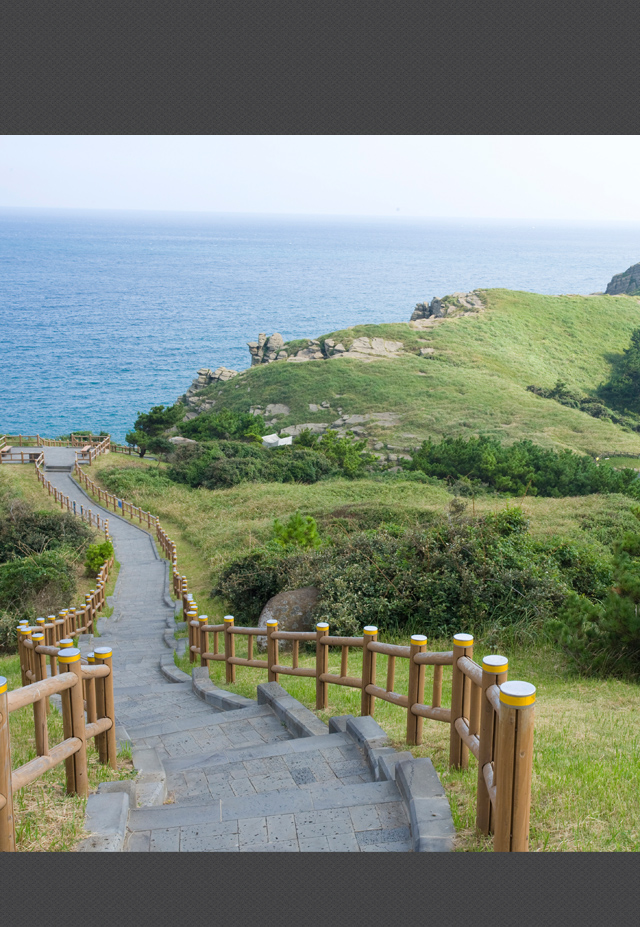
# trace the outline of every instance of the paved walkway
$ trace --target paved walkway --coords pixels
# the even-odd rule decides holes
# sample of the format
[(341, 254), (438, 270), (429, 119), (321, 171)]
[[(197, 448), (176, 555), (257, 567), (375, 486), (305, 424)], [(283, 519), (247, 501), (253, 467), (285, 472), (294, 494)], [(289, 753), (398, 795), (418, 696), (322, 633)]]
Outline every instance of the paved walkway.
[[(159, 668), (169, 652), (164, 636), (174, 620), (174, 607), (168, 595), (168, 569), (147, 532), (105, 510), (86, 497), (69, 472), (48, 470), (47, 478), (68, 497), (110, 517), (110, 532), (121, 567), (114, 597), (112, 617), (102, 621), (100, 644), (112, 645), (117, 723), (142, 757), (155, 750), (164, 771), (169, 802), (130, 809), (125, 849), (132, 851), (409, 851), (412, 846), (405, 806), (395, 781), (375, 781), (361, 743), (342, 721), (332, 724), (333, 733), (314, 719), (316, 735), (296, 737), (275, 714), (272, 705), (240, 700), (241, 707), (222, 711), (197, 696), (191, 681), (170, 682)], [(74, 451), (58, 448), (46, 448), (46, 467), (73, 466)]]

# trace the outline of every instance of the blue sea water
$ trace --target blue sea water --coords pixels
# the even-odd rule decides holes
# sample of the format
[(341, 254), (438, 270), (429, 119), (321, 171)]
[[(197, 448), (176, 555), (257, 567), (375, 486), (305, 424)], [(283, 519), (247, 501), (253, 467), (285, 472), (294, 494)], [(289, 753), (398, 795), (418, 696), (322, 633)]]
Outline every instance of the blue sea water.
[(246, 342), (278, 330), (286, 339), (317, 335), (359, 323), (407, 321), (416, 302), (460, 290), (500, 287), (550, 294), (603, 292), (610, 277), (640, 260), (640, 225), (550, 225), (539, 222), (455, 221), (390, 218), (385, 219), (35, 210), (0, 210), (0, 433), (39, 433), (50, 436), (81, 429), (106, 430), (121, 440), (138, 413), (157, 403), (171, 403), (188, 388), (199, 367), (245, 369), (250, 360)]

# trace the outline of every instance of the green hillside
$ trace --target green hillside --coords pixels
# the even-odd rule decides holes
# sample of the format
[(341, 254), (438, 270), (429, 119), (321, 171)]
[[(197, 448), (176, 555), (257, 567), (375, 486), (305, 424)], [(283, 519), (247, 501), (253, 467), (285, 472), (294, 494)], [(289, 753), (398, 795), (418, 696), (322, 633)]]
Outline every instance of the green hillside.
[[(627, 347), (632, 330), (640, 325), (640, 299), (627, 296), (549, 296), (506, 290), (490, 290), (480, 293), (487, 307), (481, 312), (450, 318), (430, 329), (416, 331), (407, 324), (363, 325), (325, 335), (348, 346), (358, 336), (376, 337), (403, 342), (405, 352), (393, 358), (376, 358), (368, 362), (348, 357), (299, 363), (279, 362), (252, 367), (224, 384), (211, 384), (196, 397), (215, 401), (215, 411), (225, 407), (239, 412), (276, 402), (289, 406), (290, 414), (277, 418), (277, 428), (309, 422), (334, 422), (342, 415), (391, 412), (399, 417), (390, 428), (373, 422), (361, 423), (368, 437), (401, 447), (413, 447), (429, 436), (487, 434), (510, 442), (525, 437), (545, 447), (567, 448), (596, 455), (614, 451), (640, 455), (640, 435), (526, 391), (528, 385), (552, 387), (558, 379), (588, 396), (610, 375), (611, 358)], [(309, 404), (319, 405), (326, 400), (331, 408), (311, 413)], [(423, 348), (433, 348), (434, 354), (420, 356)]]

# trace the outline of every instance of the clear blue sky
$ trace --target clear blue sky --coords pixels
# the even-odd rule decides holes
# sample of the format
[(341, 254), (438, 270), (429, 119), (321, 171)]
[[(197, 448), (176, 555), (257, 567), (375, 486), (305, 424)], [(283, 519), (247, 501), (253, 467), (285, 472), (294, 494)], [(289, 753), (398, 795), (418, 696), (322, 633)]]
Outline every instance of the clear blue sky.
[(640, 220), (640, 138), (633, 136), (6, 136), (0, 137), (0, 207), (37, 207), (378, 216), (619, 221)]

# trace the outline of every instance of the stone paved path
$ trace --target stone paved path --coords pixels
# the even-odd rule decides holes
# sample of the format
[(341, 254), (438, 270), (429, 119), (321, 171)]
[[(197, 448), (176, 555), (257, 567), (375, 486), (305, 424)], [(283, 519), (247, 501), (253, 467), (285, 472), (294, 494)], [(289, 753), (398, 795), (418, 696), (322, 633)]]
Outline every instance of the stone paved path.
[[(245, 701), (246, 706), (223, 712), (197, 697), (190, 682), (169, 682), (159, 667), (169, 652), (163, 636), (173, 620), (174, 608), (168, 596), (167, 569), (148, 533), (89, 502), (69, 472), (47, 470), (47, 478), (68, 497), (108, 515), (120, 571), (113, 602), (114, 614), (102, 622), (100, 644), (112, 645), (117, 723), (138, 750), (154, 748), (165, 770), (169, 802), (130, 809), (126, 849), (133, 851), (406, 851), (411, 849), (408, 818), (395, 781), (375, 781), (360, 745), (346, 729), (295, 738), (268, 705)], [(72, 466), (75, 452), (64, 449), (46, 448), (46, 466)]]

